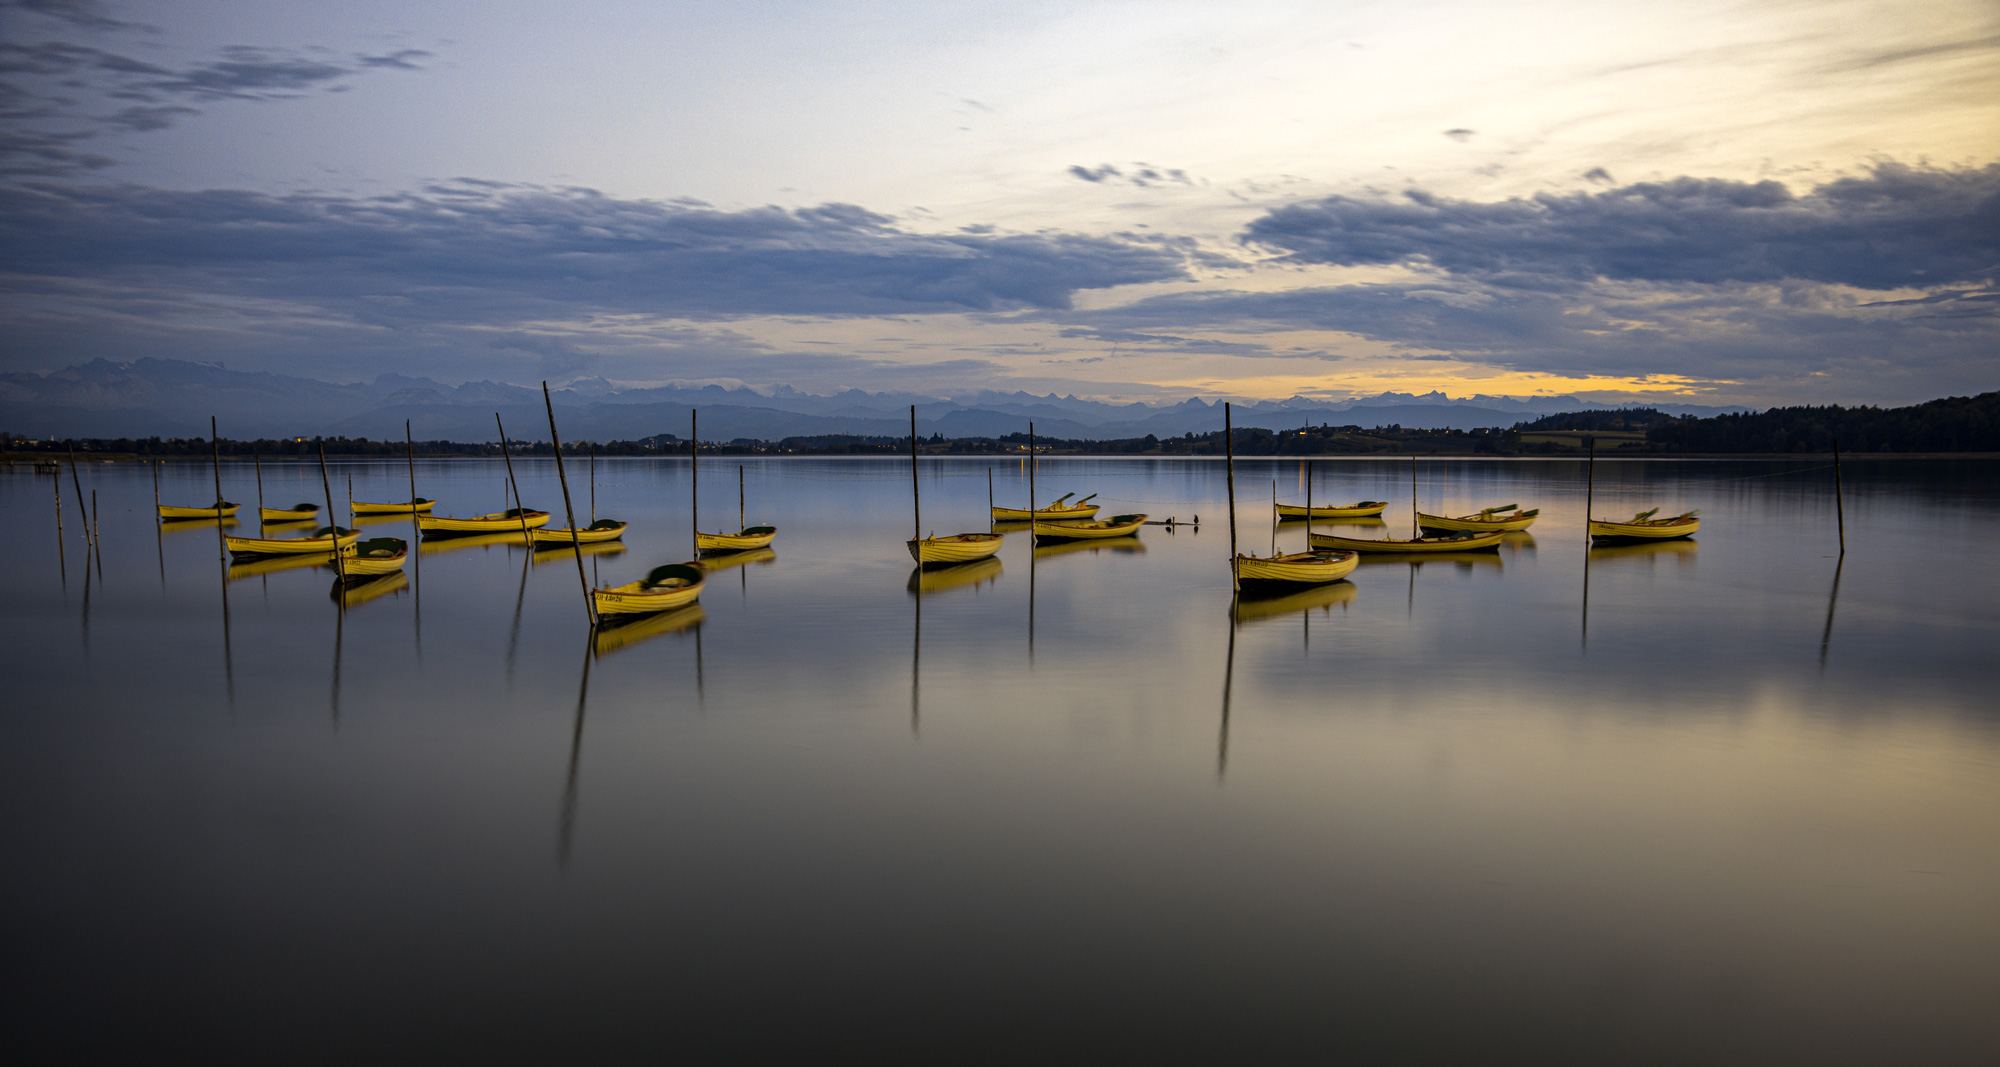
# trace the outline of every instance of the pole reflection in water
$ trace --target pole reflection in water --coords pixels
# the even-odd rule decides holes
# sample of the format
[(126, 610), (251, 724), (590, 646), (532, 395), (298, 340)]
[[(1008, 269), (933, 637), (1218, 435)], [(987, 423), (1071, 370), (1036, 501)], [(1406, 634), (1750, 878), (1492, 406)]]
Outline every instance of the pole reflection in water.
[(229, 599), (228, 594), (229, 567), (225, 556), (220, 565), (221, 611), (224, 652), (226, 689), (228, 704), (232, 712), (234, 707), (233, 656)]
[(583, 736), (590, 674), (595, 652), (595, 633), (586, 645), (577, 704), (574, 717), (571, 746), (558, 827), (557, 862), (559, 871), (567, 871), (578, 803), (581, 740)]
[(345, 603), (341, 600), (337, 605), (336, 628), (330, 696), (331, 722), (333, 729), (338, 730), (340, 723), (340, 694), (341, 672), (344, 632)]
[(529, 558), (524, 559), (514, 612), (509, 644), (505, 662), (505, 678), (507, 689), (511, 691), (513, 684), (522, 610), (529, 567), (532, 560), (533, 553), (531, 545), (525, 555)]
[(920, 580), (912, 580), (915, 588), (914, 605), (913, 645), (911, 680), (911, 728), (913, 737), (919, 736), (919, 672), (921, 641), (921, 613), (923, 594)]
[(1837, 560), (1836, 566), (1829, 595), (1828, 607), (1820, 645), (1819, 666), (1823, 674), (1826, 665), (1832, 627), (1834, 622), (1835, 612), (1844, 559), (1844, 552)]
[(1234, 658), (1236, 643), (1238, 601), (1233, 596), (1230, 607), (1230, 620), (1225, 672), (1225, 682), (1222, 699), (1221, 716), (1217, 752), (1216, 777), (1219, 785), (1225, 780), (1229, 738)]
[(82, 651), (87, 662), (90, 654), (90, 605), (92, 582), (91, 556), (95, 553), (87, 546), (84, 567), (84, 584), (82, 604)]

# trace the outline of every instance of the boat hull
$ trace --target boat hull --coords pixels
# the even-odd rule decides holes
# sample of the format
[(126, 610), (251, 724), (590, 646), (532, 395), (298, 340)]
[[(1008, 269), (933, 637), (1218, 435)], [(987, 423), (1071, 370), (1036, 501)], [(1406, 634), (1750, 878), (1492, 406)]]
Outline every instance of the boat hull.
[(1003, 535), (988, 533), (968, 533), (948, 536), (911, 540), (906, 543), (913, 558), (920, 564), (953, 564), (970, 562), (991, 557), (998, 551), (1004, 540)]
[(330, 557), (336, 548), (345, 548), (360, 540), (359, 531), (346, 531), (336, 536), (283, 539), (236, 537), (225, 537), (225, 545), (232, 555), (272, 556), (277, 555), (320, 555)]
[(776, 527), (751, 527), (737, 534), (716, 534), (696, 533), (696, 549), (701, 552), (725, 552), (748, 551), (768, 547), (774, 542), (777, 532)]
[(1102, 522), (1073, 524), (1036, 521), (1032, 523), (1033, 535), (1037, 541), (1049, 541), (1103, 539), (1136, 536), (1148, 517), (1143, 514), (1117, 516), (1110, 520)]
[(990, 507), (992, 521), (1000, 522), (1025, 522), (1059, 520), (1085, 520), (1094, 518), (1100, 509), (1097, 505), (1087, 504), (1076, 507), (1054, 507), (1034, 510), (997, 507)]
[(1698, 532), (1700, 525), (1699, 518), (1684, 518), (1641, 523), (1612, 522), (1592, 519), (1588, 525), (1589, 535), (1593, 541), (1652, 541), (1685, 538)]
[(1277, 505), (1277, 513), (1281, 519), (1305, 519), (1360, 518), (1380, 516), (1389, 505), (1385, 502), (1360, 502), (1346, 505), (1308, 507), (1281, 503)]
[(661, 584), (650, 585), (642, 581), (591, 591), (598, 615), (647, 615), (687, 606), (697, 601), (705, 584), (707, 571), (698, 563), (685, 563), (655, 570), (668, 570), (686, 576), (674, 579), (678, 584), (669, 585)]
[(219, 510), (213, 507), (187, 507), (167, 505), (156, 505), (159, 520), (211, 519), (235, 517), (240, 505), (228, 504)]
[[(369, 502), (354, 501), (351, 507), (352, 513), (356, 515), (406, 515), (412, 513), (412, 504), (406, 503)], [(418, 513), (430, 513), (434, 505), (434, 501), (420, 499), (413, 509)]]
[(1476, 518), (1439, 516), (1419, 513), (1418, 518), (1420, 526), (1426, 529), (1435, 529), (1460, 532), (1516, 532), (1528, 529), (1535, 521), (1538, 516), (1501, 520), (1481, 520)]
[[(347, 577), (379, 576), (402, 570), (408, 555), (408, 545), (399, 539), (380, 539), (366, 552), (363, 545), (357, 544), (343, 550), (341, 556), (341, 569)], [(381, 541), (392, 542), (382, 546)]]
[(544, 511), (527, 511), (524, 517), (492, 514), (470, 518), (456, 518), (419, 515), (419, 529), (426, 533), (494, 533), (519, 532), (525, 527), (532, 530), (546, 525), (551, 517)]
[(1391, 538), (1377, 539), (1353, 538), (1335, 534), (1314, 533), (1308, 536), (1311, 548), (1376, 553), (1415, 554), (1456, 553), (1472, 551), (1497, 550), (1504, 537), (1504, 531), (1494, 531), (1469, 537), (1398, 539)]
[(621, 539), (628, 524), (621, 522), (614, 526), (582, 529), (573, 531), (566, 528), (531, 528), (531, 539), (539, 546), (550, 544), (568, 545), (574, 543), (590, 544)]
[(1337, 581), (1350, 575), (1359, 563), (1359, 554), (1349, 551), (1333, 553), (1306, 552), (1266, 558), (1238, 555), (1233, 562), (1238, 584), (1275, 585), (1314, 585)]

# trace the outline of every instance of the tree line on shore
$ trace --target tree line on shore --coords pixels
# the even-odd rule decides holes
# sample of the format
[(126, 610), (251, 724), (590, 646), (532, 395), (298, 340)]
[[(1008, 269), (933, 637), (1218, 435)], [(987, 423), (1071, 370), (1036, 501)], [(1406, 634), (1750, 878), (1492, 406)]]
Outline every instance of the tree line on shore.
[[(1830, 451), (1836, 442), (1847, 452), (2000, 452), (2000, 391), (1969, 397), (1951, 397), (1902, 408), (1806, 406), (1706, 417), (1676, 417), (1651, 409), (1613, 409), (1554, 414), (1506, 428), (1459, 430), (1319, 425), (1282, 430), (1245, 427), (1234, 430), (1233, 451), (1244, 456), (1407, 454), (1533, 455), (1572, 452), (1595, 434), (1617, 434), (1620, 453), (1747, 454)], [(426, 456), (498, 457), (502, 450), (497, 442), (371, 440), (336, 436), (219, 441), (220, 452), (229, 456), (312, 457), (323, 447), (328, 455), (400, 457), (411, 449)], [(703, 455), (902, 455), (910, 449), (909, 437), (825, 435), (766, 441), (703, 442), (698, 448)], [(218, 445), (205, 438), (35, 440), (0, 433), (0, 447), (11, 453), (78, 453), (192, 458), (209, 456)], [(1115, 455), (1211, 456), (1224, 454), (1222, 430), (1201, 434), (1100, 440), (1035, 438), (1037, 453)], [(671, 433), (635, 440), (563, 443), (564, 455), (651, 456), (686, 454), (690, 443)], [(1025, 432), (994, 438), (922, 438), (918, 450), (927, 455), (992, 455), (1026, 453), (1030, 440)], [(509, 441), (508, 450), (519, 457), (552, 455), (548, 441)], [(1566, 441), (1537, 437), (1550, 434), (1567, 435)]]

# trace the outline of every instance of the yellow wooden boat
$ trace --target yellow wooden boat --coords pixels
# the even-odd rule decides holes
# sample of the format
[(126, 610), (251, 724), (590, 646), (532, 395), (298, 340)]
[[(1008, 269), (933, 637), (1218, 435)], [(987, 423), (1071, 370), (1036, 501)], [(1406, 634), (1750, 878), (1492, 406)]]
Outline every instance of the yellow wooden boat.
[(657, 566), (642, 580), (613, 587), (592, 590), (597, 611), (601, 615), (649, 614), (686, 606), (697, 601), (708, 573), (698, 561)]
[(1088, 502), (1097, 494), (1092, 494), (1073, 504), (1066, 503), (1072, 494), (1066, 494), (1045, 508), (1035, 510), (1010, 508), (994, 506), (990, 508), (992, 520), (1003, 522), (1028, 522), (1054, 520), (1085, 520), (1093, 518), (1101, 508)]
[(1238, 583), (1281, 584), (1320, 584), (1340, 580), (1350, 574), (1359, 563), (1358, 553), (1350, 551), (1336, 552), (1307, 552), (1264, 557), (1240, 554), (1233, 560)]
[(321, 509), (318, 504), (301, 503), (291, 508), (259, 508), (259, 514), (262, 521), (268, 523), (276, 523), (313, 520)]
[(1497, 550), (1506, 531), (1493, 531), (1486, 533), (1461, 533), (1450, 536), (1370, 539), (1349, 537), (1338, 534), (1313, 533), (1309, 535), (1310, 546), (1316, 550), (1340, 550), (1375, 553), (1418, 554)]
[(424, 533), (501, 533), (511, 530), (519, 533), (524, 526), (530, 530), (546, 525), (550, 517), (547, 511), (531, 510), (509, 509), (503, 512), (487, 514), (471, 518), (455, 518), (420, 515), (418, 521), (420, 530)]
[(975, 585), (997, 579), (1003, 571), (1003, 562), (997, 558), (991, 557), (962, 565), (946, 567), (915, 567), (906, 585), (908, 592), (926, 595), (942, 592), (949, 589)]
[(731, 552), (746, 551), (769, 547), (775, 539), (777, 531), (776, 526), (751, 526), (735, 534), (721, 534), (696, 533), (697, 552)]
[(920, 540), (912, 539), (906, 543), (913, 558), (920, 564), (952, 564), (967, 563), (992, 557), (1003, 544), (1004, 536), (994, 533), (962, 533), (943, 537), (931, 537)]
[(1316, 609), (1324, 609), (1353, 600), (1358, 593), (1358, 587), (1351, 581), (1339, 581), (1298, 588), (1253, 586), (1238, 597), (1233, 613), (1234, 622), (1245, 623), (1276, 618), (1287, 618)]
[(215, 504), (205, 507), (189, 507), (169, 505), (155, 505), (160, 520), (216, 519), (219, 513), (220, 517), (227, 518), (236, 516), (240, 506), (234, 502), (220, 501)]
[(313, 536), (296, 538), (279, 538), (225, 537), (225, 545), (232, 555), (275, 555), (316, 554), (330, 558), (335, 548), (345, 548), (357, 542), (360, 536), (358, 531), (334, 527), (320, 527)]
[(343, 549), (341, 553), (341, 568), (347, 576), (378, 576), (401, 570), (408, 555), (408, 543), (398, 538), (372, 538), (365, 541), (359, 541)]
[(569, 545), (573, 543), (589, 544), (620, 539), (628, 524), (622, 521), (605, 519), (597, 521), (579, 531), (573, 531), (567, 528), (535, 528), (530, 531), (532, 539), (538, 548), (551, 544)]
[(1343, 505), (1304, 507), (1306, 506), (1281, 503), (1277, 504), (1277, 512), (1280, 519), (1325, 519), (1378, 517), (1389, 506), (1387, 502), (1362, 501)]
[(1033, 534), (1037, 541), (1104, 539), (1136, 536), (1148, 517), (1144, 514), (1127, 514), (1096, 522), (1054, 522), (1037, 520), (1032, 523)]
[(354, 501), (351, 506), (352, 513), (357, 516), (374, 515), (410, 515), (413, 510), (419, 513), (429, 513), (434, 505), (434, 501), (419, 497), (412, 502), (395, 503), (389, 502), (372, 502)]
[(380, 597), (401, 591), (409, 586), (409, 578), (403, 571), (398, 570), (385, 575), (373, 575), (358, 579), (343, 580), (336, 578), (329, 595), (349, 608)]
[(610, 616), (600, 624), (593, 637), (594, 650), (600, 656), (660, 635), (680, 632), (696, 627), (706, 619), (705, 610), (698, 602), (678, 609), (645, 615)]
[(1633, 519), (1625, 522), (1591, 519), (1588, 524), (1589, 536), (1594, 540), (1660, 540), (1688, 537), (1699, 531), (1698, 511), (1691, 511), (1665, 519), (1653, 519), (1659, 508), (1636, 514)]
[(1483, 509), (1476, 514), (1454, 517), (1418, 513), (1419, 524), (1422, 528), (1464, 532), (1481, 532), (1492, 531), (1513, 532), (1528, 529), (1539, 515), (1539, 509), (1520, 510), (1515, 503), (1503, 506)]

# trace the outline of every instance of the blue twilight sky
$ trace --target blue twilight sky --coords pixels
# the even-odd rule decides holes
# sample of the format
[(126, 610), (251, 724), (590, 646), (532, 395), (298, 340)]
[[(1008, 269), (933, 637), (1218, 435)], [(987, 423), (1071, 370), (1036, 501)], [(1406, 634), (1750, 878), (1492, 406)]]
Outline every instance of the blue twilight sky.
[(347, 381), (391, 371), (461, 380), (740, 381), (805, 389), (1048, 390), (1111, 399), (1420, 392), (1669, 396), (1701, 403), (1906, 402), (2000, 386), (2000, 6), (1988, 0), (1397, 2), (463, 3), (0, 0), (0, 371), (45, 371), (95, 358), (172, 357)]

